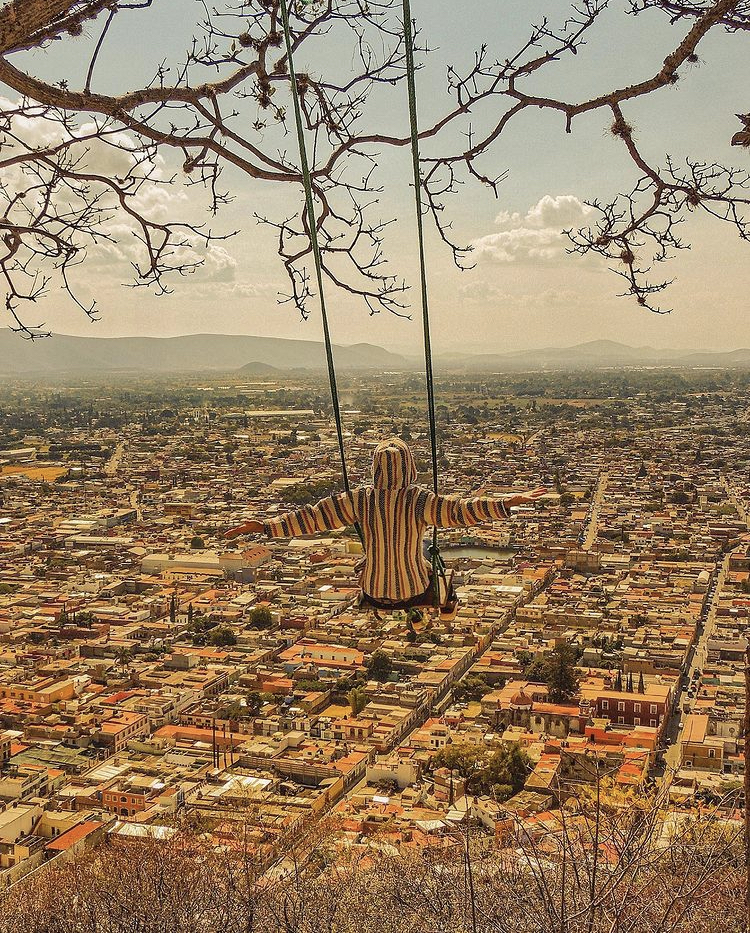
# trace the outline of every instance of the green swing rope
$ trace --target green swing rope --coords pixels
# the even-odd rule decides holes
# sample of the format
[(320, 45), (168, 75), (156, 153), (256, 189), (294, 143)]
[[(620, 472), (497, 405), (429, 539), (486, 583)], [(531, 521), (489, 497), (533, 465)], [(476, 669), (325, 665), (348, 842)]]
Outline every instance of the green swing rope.
[[(312, 183), (305, 142), (298, 87), (294, 67), (287, 0), (280, 0), (280, 8), (285, 41), (302, 175), (305, 194), (307, 216), (310, 242), (313, 255), (320, 307), (330, 390), (336, 427), (344, 487), (347, 493), (351, 491), (346, 460), (336, 374), (325, 299), (321, 256), (318, 239)], [(357, 525), (357, 530), (361, 537), (361, 531)]]
[[(433, 492), (437, 497), (439, 488), (439, 478), (434, 384), (432, 360), (427, 280), (422, 212), (421, 179), (419, 164), (419, 143), (414, 59), (413, 48), (414, 44), (410, 0), (402, 0), (406, 66), (413, 175), (415, 199), (421, 295), (422, 317), (428, 413), (431, 447), (432, 479)], [(445, 574), (439, 551), (437, 527), (433, 526), (431, 552), (432, 561), (433, 602), (436, 606), (440, 600), (438, 574)]]

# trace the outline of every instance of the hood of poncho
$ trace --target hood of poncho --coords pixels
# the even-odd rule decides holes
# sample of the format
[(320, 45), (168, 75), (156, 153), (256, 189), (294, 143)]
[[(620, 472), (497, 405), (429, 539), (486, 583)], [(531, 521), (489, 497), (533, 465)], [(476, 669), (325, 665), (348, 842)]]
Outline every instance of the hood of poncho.
[(415, 482), (417, 477), (417, 471), (413, 456), (407, 445), (397, 437), (380, 443), (376, 448), (373, 455), (373, 484), (376, 488), (387, 489), (395, 489), (407, 487)]

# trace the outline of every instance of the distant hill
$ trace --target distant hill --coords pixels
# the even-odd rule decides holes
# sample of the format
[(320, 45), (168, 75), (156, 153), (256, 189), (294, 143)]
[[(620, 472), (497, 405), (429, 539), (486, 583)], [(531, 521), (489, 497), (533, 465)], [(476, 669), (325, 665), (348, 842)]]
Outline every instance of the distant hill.
[[(25, 340), (8, 330), (0, 330), (0, 374), (49, 374), (67, 372), (169, 372), (236, 371), (245, 366), (254, 367), (253, 372), (259, 373), (258, 367), (266, 366), (276, 370), (306, 369), (313, 370), (326, 368), (322, 342), (238, 335), (194, 335), (164, 338), (142, 337), (102, 338), (58, 335), (33, 341)], [(369, 343), (335, 347), (336, 364), (339, 369), (357, 369), (398, 370), (410, 367), (404, 357)]]
[(689, 353), (681, 358), (685, 365), (693, 366), (710, 367), (719, 365), (728, 368), (746, 368), (750, 367), (750, 349), (744, 348), (720, 353), (704, 352)]
[(252, 361), (239, 368), (238, 372), (247, 375), (256, 375), (260, 376), (265, 375), (272, 375), (280, 372), (278, 367), (265, 363), (257, 361)]
[(561, 370), (566, 371), (603, 369), (608, 368), (680, 367), (750, 368), (750, 349), (712, 352), (708, 351), (699, 352), (647, 347), (634, 347), (608, 340), (596, 340), (562, 348), (548, 348), (488, 354), (454, 354), (440, 358), (440, 365), (442, 369), (506, 372)]

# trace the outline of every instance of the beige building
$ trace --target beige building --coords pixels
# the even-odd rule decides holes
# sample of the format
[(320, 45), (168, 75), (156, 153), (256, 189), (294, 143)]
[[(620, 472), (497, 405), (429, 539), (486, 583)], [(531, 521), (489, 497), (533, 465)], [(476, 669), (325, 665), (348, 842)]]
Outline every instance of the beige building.
[(720, 737), (709, 735), (709, 716), (701, 714), (689, 714), (685, 719), (682, 734), (679, 745), (681, 767), (722, 773), (724, 769), (725, 740)]

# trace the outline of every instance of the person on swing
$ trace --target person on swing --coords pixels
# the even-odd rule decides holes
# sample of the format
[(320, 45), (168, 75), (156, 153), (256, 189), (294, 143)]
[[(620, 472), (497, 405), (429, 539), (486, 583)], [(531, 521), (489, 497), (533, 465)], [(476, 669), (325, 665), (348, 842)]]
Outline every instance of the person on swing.
[(267, 521), (249, 521), (226, 532), (225, 537), (232, 538), (245, 534), (262, 533), (271, 538), (286, 538), (343, 528), (359, 522), (364, 540), (365, 555), (360, 579), (363, 596), (375, 608), (400, 609), (429, 604), (432, 590), (431, 565), (424, 553), (423, 540), (427, 526), (443, 528), (465, 527), (510, 518), (510, 507), (533, 502), (548, 491), (543, 487), (527, 493), (505, 497), (462, 497), (437, 494), (416, 484), (417, 472), (412, 452), (402, 440), (395, 438), (379, 443), (373, 454), (372, 485), (338, 493), (317, 502)]

